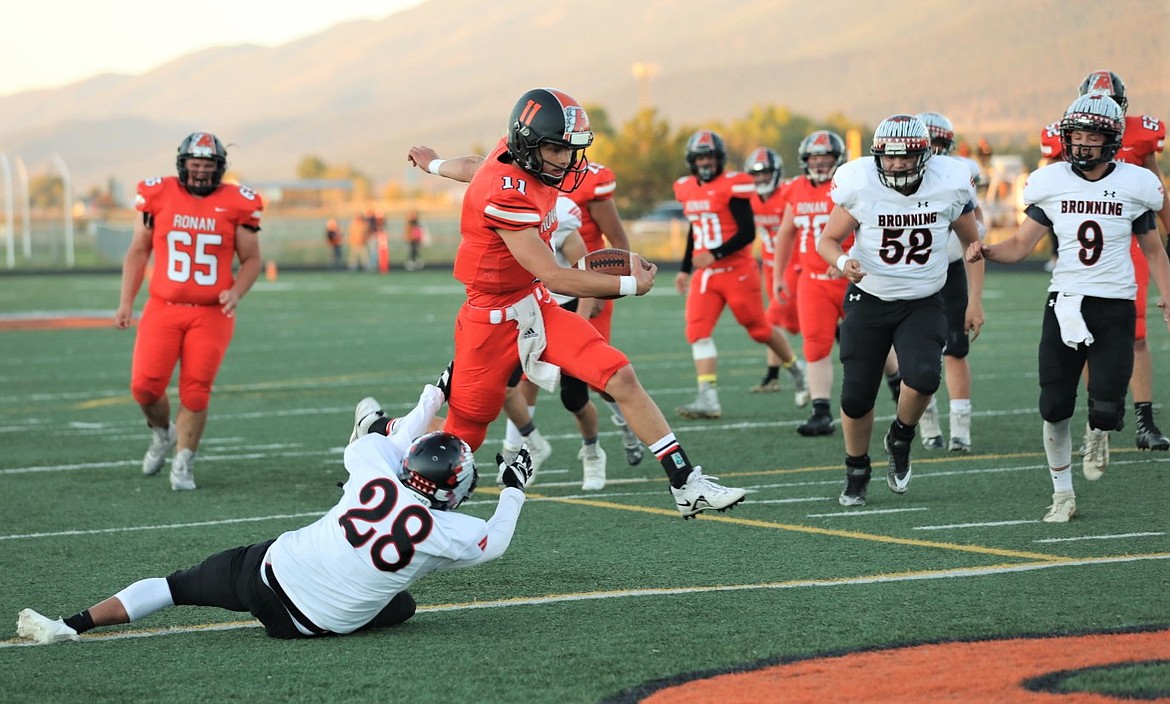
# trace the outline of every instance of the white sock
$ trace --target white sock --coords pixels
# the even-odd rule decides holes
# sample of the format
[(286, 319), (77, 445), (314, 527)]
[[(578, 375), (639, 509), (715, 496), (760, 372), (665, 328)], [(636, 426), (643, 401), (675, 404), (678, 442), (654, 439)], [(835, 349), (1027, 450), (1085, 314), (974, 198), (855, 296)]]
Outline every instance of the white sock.
[(1054, 492), (1072, 492), (1073, 490), (1071, 466), (1066, 466), (1060, 470), (1050, 469), (1050, 476), (1052, 480)]
[(524, 439), (517, 427), (509, 418), (506, 423), (506, 429), (504, 442), (510, 446), (514, 447), (518, 447), (522, 444)]
[(163, 578), (149, 578), (133, 583), (114, 595), (123, 605), (131, 621), (135, 621), (167, 607), (173, 606), (174, 602), (167, 580)]
[(959, 438), (965, 440), (970, 440), (971, 431), (970, 429), (971, 399), (952, 399), (950, 402), (950, 414), (949, 419), (951, 431), (950, 436), (955, 438)]

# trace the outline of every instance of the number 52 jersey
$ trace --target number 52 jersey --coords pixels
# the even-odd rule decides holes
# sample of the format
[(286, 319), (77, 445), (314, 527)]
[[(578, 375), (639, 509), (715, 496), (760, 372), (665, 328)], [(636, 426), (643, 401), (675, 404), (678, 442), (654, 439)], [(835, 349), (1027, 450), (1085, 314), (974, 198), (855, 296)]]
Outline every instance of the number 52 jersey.
[(242, 226), (258, 230), (264, 205), (262, 197), (241, 185), (223, 184), (208, 196), (198, 197), (189, 193), (176, 176), (146, 179), (138, 184), (135, 209), (151, 216), (153, 221), (152, 245), (154, 265), (150, 282), (150, 296), (170, 302), (200, 305), (217, 305), (219, 293), (231, 287), (234, 281), (232, 270), (236, 249), (235, 242), (237, 227)]

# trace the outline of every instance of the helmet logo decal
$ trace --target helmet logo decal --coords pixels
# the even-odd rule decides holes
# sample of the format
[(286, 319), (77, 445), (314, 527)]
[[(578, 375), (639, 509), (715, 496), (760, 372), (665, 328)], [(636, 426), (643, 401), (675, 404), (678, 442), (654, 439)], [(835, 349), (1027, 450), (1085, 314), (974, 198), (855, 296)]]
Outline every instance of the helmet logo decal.
[(188, 155), (200, 158), (214, 158), (217, 154), (215, 139), (210, 133), (197, 133), (191, 141), (188, 151)]
[(573, 146), (588, 146), (591, 142), (592, 135), (590, 129), (588, 117), (584, 109), (578, 105), (566, 105), (563, 110), (565, 124), (564, 139)]
[(530, 99), (524, 109), (521, 113), (518, 121), (525, 125), (531, 125), (532, 121), (543, 106), (536, 101)]
[(1114, 89), (1112, 77), (1108, 71), (1098, 71), (1091, 75), (1087, 92), (1101, 92), (1107, 95), (1112, 96)]

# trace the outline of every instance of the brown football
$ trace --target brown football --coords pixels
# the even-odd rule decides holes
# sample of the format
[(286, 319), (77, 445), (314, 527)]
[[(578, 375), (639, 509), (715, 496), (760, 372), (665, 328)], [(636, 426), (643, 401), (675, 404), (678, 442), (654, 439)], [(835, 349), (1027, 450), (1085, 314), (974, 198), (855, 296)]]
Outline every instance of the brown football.
[[(632, 271), (632, 263), (637, 255), (631, 251), (615, 248), (605, 248), (588, 253), (577, 262), (577, 268), (616, 276), (631, 275)], [(644, 268), (649, 269), (649, 265), (643, 261)]]

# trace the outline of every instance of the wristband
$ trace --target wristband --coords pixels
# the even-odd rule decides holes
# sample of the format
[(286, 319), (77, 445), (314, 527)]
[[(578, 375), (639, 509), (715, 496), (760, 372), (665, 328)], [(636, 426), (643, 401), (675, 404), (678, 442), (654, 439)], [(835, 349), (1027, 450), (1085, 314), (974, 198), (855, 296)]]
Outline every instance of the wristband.
[(636, 295), (637, 293), (637, 279), (633, 276), (620, 276), (619, 295), (623, 296)]
[(428, 172), (434, 175), (441, 175), (439, 170), (441, 165), (446, 161), (443, 159), (433, 159), (428, 163), (427, 168)]
[(839, 271), (844, 272), (847, 261), (851, 258), (846, 254), (842, 254), (837, 260), (835, 266)]

